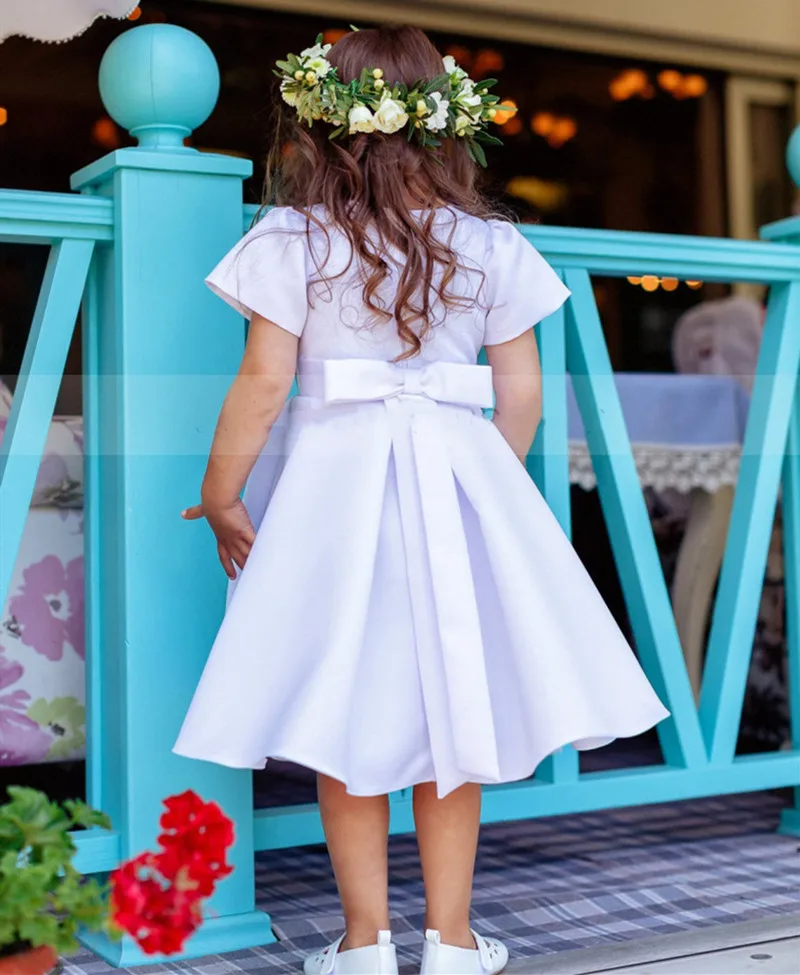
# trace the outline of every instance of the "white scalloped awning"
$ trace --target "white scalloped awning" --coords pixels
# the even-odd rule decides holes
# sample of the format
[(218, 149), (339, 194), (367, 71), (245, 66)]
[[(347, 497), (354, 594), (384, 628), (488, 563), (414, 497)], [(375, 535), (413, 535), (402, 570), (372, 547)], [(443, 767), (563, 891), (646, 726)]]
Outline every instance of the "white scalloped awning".
[(136, 0), (0, 0), (0, 42), (11, 35), (20, 35), (47, 42), (63, 42), (85, 31), (98, 17), (105, 16), (124, 19), (137, 5)]

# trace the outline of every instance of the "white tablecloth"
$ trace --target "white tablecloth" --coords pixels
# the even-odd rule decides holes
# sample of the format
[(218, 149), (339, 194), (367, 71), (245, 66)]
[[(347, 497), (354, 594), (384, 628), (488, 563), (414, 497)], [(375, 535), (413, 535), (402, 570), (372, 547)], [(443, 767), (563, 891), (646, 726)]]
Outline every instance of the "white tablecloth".
[[(749, 397), (736, 379), (724, 376), (618, 373), (615, 378), (641, 484), (660, 492), (672, 488), (684, 494), (700, 487), (711, 494), (736, 482)], [(585, 438), (584, 428), (570, 381), (568, 388), (570, 481), (588, 491), (595, 486), (595, 476)]]

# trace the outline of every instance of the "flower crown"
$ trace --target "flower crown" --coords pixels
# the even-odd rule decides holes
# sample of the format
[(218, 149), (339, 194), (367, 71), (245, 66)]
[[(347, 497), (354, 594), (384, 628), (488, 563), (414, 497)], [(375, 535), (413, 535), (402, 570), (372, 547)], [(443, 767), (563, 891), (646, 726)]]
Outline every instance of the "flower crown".
[(488, 92), (497, 82), (492, 78), (475, 83), (451, 56), (444, 57), (444, 73), (428, 81), (420, 80), (410, 87), (400, 83), (388, 85), (380, 68), (365, 68), (358, 79), (345, 83), (338, 79), (337, 70), (326, 58), (332, 44), (323, 44), (319, 34), (315, 45), (276, 63), (282, 99), (297, 111), (298, 118), (310, 127), (317, 120), (335, 126), (329, 138), (336, 139), (348, 134), (379, 132), (389, 134), (395, 133), (407, 126), (409, 142), (415, 138), (424, 147), (439, 148), (442, 138), (463, 138), (469, 156), (483, 167), (487, 164), (482, 144), (502, 145), (501, 140), (487, 132), (489, 123), (497, 114), (498, 97)]

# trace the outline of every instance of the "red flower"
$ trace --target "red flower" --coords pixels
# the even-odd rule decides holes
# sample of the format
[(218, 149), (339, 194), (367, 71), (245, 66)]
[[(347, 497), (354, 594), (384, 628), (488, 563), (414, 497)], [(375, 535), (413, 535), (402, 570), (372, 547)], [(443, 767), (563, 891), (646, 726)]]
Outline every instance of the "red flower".
[(216, 803), (206, 803), (192, 791), (165, 800), (166, 811), (161, 818), (162, 834), (159, 838), (161, 852), (141, 854), (125, 863), (112, 873), (111, 916), (116, 925), (131, 935), (146, 954), (172, 954), (181, 950), (185, 941), (202, 923), (201, 901), (213, 893), (217, 881), (231, 873), (232, 869), (225, 859), (227, 850), (234, 840), (233, 825)]
[(162, 816), (160, 822), (163, 832), (158, 841), (165, 850), (177, 846), (192, 852), (212, 853), (223, 858), (225, 849), (232, 845), (234, 838), (233, 825), (215, 802), (204, 803), (192, 790), (164, 801), (166, 811)]

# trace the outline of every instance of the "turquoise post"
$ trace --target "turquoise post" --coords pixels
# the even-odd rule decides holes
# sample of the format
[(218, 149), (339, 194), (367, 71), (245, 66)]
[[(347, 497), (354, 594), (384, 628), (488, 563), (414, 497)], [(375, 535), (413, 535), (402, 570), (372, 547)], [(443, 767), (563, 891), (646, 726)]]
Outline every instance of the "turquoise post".
[[(255, 910), (252, 776), (249, 770), (232, 770), (178, 758), (170, 752), (224, 610), (225, 578), (216, 561), (212, 537), (205, 525), (182, 523), (180, 510), (196, 501), (217, 412), (240, 359), (244, 337), (243, 321), (204, 288), (203, 278), (242, 233), (242, 180), (252, 172), (249, 161), (187, 149), (182, 141), (209, 116), (218, 95), (219, 75), (213, 53), (199, 37), (176, 26), (152, 25), (127, 30), (110, 45), (100, 68), (100, 92), (109, 114), (137, 138), (140, 146), (115, 151), (73, 176), (73, 188), (112, 199), (115, 233), (94, 264), (85, 324), (89, 515), (88, 576), (94, 605), (89, 617), (91, 800), (112, 815), (122, 858), (154, 847), (163, 798), (190, 789), (219, 804), (236, 823), (236, 842), (231, 858), (234, 869), (210, 904), (209, 916), (182, 957), (195, 957), (274, 941), (268, 916)], [(85, 943), (117, 966), (148, 962), (128, 939), (117, 945), (92, 935)]]
[[(786, 638), (787, 643), (789, 710), (792, 748), (800, 751), (800, 377), (795, 388), (782, 473), (782, 509), (785, 576)], [(762, 237), (768, 240), (800, 246), (800, 217), (793, 217), (762, 229)], [(794, 806), (783, 811), (779, 832), (800, 836), (800, 787), (794, 787)], [(787, 146), (786, 159), (788, 169), (796, 186), (800, 187), (800, 125), (794, 131)], [(794, 320), (789, 327), (800, 328), (800, 322)]]

